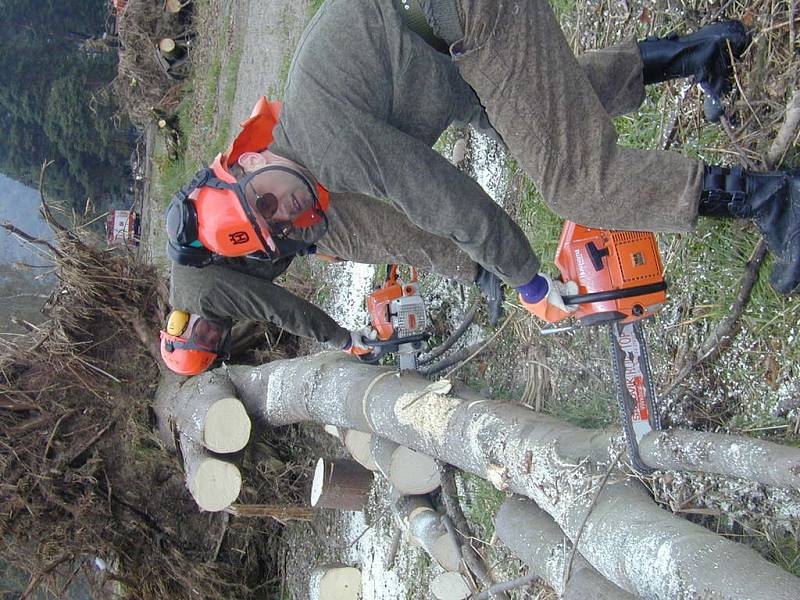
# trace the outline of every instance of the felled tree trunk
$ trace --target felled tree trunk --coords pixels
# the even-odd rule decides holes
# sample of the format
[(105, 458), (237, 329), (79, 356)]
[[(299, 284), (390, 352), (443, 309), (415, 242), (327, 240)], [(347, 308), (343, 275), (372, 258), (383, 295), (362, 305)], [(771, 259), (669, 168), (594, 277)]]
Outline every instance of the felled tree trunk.
[(575, 539), (583, 522), (584, 528), (578, 546), (580, 553), (604, 576), (622, 588), (647, 598), (696, 598), (699, 591), (705, 598), (764, 597), (785, 600), (800, 598), (800, 580), (767, 561), (745, 546), (725, 539), (658, 508), (639, 486), (612, 478), (591, 504), (604, 468), (593, 461), (607, 453), (598, 435), (533, 412), (525, 407), (491, 401), (463, 388), (447, 395), (447, 384), (433, 384), (413, 374), (399, 377), (394, 370), (357, 363), (342, 353), (327, 353), (285, 361), (278, 361), (259, 367), (232, 367), (229, 372), (247, 409), (276, 425), (311, 420), (374, 433), (449, 463), (464, 470), (493, 480), (499, 488), (528, 496), (553, 517), (568, 537)]
[(229, 506), (239, 496), (242, 481), (240, 471), (234, 462), (238, 460), (238, 456), (224, 457), (212, 454), (209, 450), (225, 454), (238, 452), (246, 445), (250, 437), (251, 421), (242, 404), (236, 397), (236, 391), (223, 368), (187, 380), (171, 373), (163, 376), (157, 394), (154, 408), (157, 416), (159, 434), (167, 447), (180, 452), (185, 474), (186, 485), (201, 510), (220, 511)]
[(645, 462), (661, 469), (688, 470), (719, 474), (753, 480), (766, 485), (800, 488), (800, 457), (796, 448), (756, 439), (721, 434), (674, 429), (650, 434), (640, 442), (640, 455)]
[(576, 555), (570, 570), (570, 575), (565, 586), (565, 572), (569, 559), (571, 545), (566, 543), (564, 534), (549, 514), (542, 511), (532, 500), (516, 496), (506, 500), (498, 512), (495, 521), (495, 531), (500, 540), (517, 556), (566, 600), (634, 600), (635, 597), (611, 583), (590, 566), (582, 556)]

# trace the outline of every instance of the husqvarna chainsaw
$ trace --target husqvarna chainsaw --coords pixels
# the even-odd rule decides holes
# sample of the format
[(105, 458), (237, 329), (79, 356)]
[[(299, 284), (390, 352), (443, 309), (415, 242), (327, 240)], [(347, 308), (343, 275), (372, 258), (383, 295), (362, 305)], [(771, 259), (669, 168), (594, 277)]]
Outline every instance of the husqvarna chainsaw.
[(369, 295), (366, 300), (371, 327), (375, 333), (375, 339), (368, 342), (375, 350), (358, 358), (367, 362), (376, 362), (388, 353), (397, 353), (400, 370), (416, 370), (418, 357), (427, 347), (426, 343), (430, 335), (425, 304), (419, 292), (417, 270), (410, 267), (410, 279), (404, 281), (398, 278), (398, 266), (390, 263), (387, 267), (387, 275), (384, 284)]
[(604, 324), (609, 326), (616, 392), (628, 451), (632, 465), (641, 472), (652, 471), (640, 458), (638, 444), (644, 435), (661, 427), (642, 324), (643, 320), (655, 314), (665, 302), (667, 287), (655, 235), (649, 232), (619, 231), (588, 228), (568, 221), (564, 225), (555, 260), (563, 281), (576, 281), (580, 294), (563, 298), (565, 304), (577, 306), (574, 316), (578, 321), (578, 325), (550, 330), (554, 332)]

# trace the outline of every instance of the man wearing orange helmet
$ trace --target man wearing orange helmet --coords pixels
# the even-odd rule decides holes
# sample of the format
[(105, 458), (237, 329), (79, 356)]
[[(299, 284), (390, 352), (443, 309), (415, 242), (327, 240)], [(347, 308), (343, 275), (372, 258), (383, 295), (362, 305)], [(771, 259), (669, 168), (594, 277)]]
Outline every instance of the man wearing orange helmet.
[[(270, 322), (290, 333), (354, 353), (364, 352), (368, 348), (359, 337), (363, 332), (349, 330), (341, 326), (324, 311), (273, 282), (291, 263), (292, 255), (270, 260), (216, 257), (213, 264), (200, 268), (173, 262), (170, 289), (170, 305), (191, 314), (199, 314), (216, 322), (250, 320)], [(451, 242), (424, 232), (409, 222), (404, 215), (385, 203), (376, 203), (374, 199), (353, 194), (332, 194), (327, 216), (329, 223), (328, 231), (316, 242), (320, 253), (341, 259), (374, 264), (397, 262), (414, 265), (422, 269), (442, 275), (467, 286), (485, 272)], [(501, 296), (498, 281), (495, 277), (496, 295)]]
[[(354, 354), (369, 352), (361, 331), (348, 331), (317, 307), (272, 282), (287, 269), (295, 255), (318, 252), (341, 259), (373, 264), (390, 263), (408, 264), (464, 284), (476, 283), (488, 298), (490, 322), (495, 323), (499, 319), (503, 297), (500, 279), (476, 264), (451, 241), (428, 233), (411, 223), (405, 215), (388, 204), (360, 194), (330, 194), (300, 165), (267, 151), (281, 106), (261, 98), (231, 146), (173, 197), (167, 212), (168, 256), (173, 260), (170, 302), (176, 312), (218, 323), (242, 320), (268, 321), (298, 336), (330, 344)], [(208, 349), (200, 356), (197, 348), (184, 348), (185, 340), (172, 338), (169, 329), (162, 333), (162, 356), (171, 368), (180, 361), (190, 361), (193, 369), (211, 366), (210, 354), (223, 355)]]
[[(707, 165), (674, 152), (648, 151), (620, 147), (611, 117), (636, 110), (644, 98), (644, 85), (681, 77), (694, 77), (706, 92), (709, 118), (720, 118), (720, 97), (731, 85), (731, 56), (738, 57), (749, 44), (743, 25), (734, 21), (716, 22), (689, 35), (629, 42), (575, 58), (547, 1), (499, 2), (495, 0), (327, 0), (309, 24), (293, 59), (270, 155), (290, 160), (332, 193), (361, 193), (388, 200), (420, 228), (453, 241), (475, 261), (519, 291), (525, 307), (539, 315), (566, 316), (558, 286), (538, 272), (540, 264), (523, 231), (476, 183), (430, 148), (445, 128), (454, 123), (471, 123), (485, 129), (491, 125), (535, 182), (547, 203), (561, 216), (595, 227), (673, 232), (691, 231), (699, 215), (753, 219), (777, 260), (771, 283), (781, 293), (792, 293), (800, 279), (800, 171), (758, 173)], [(416, 7), (443, 43), (436, 49), (405, 18)], [(251, 179), (253, 187), (268, 186), (269, 172)]]

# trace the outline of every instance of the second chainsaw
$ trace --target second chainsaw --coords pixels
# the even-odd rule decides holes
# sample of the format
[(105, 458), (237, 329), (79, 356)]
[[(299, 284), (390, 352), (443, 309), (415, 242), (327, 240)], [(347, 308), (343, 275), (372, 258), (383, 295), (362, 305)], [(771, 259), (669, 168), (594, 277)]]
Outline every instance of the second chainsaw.
[(391, 353), (397, 353), (400, 370), (416, 370), (418, 356), (427, 349), (427, 341), (430, 336), (425, 304), (420, 294), (416, 268), (410, 268), (410, 277), (405, 281), (399, 278), (397, 264), (389, 264), (385, 281), (382, 286), (375, 290), (367, 297), (366, 302), (371, 327), (375, 335), (375, 339), (367, 342), (374, 349), (370, 353), (359, 357), (362, 361), (374, 362)]

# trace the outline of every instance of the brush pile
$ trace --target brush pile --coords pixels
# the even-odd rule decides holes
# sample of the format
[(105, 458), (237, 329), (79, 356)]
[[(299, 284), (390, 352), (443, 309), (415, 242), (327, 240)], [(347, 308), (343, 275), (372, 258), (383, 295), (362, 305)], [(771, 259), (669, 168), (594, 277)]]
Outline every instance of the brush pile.
[[(75, 578), (87, 581), (98, 597), (134, 597), (138, 599), (225, 598), (250, 598), (277, 573), (275, 551), (266, 534), (279, 531), (273, 521), (254, 519), (233, 522), (227, 514), (199, 513), (185, 486), (181, 467), (153, 433), (150, 402), (160, 376), (154, 355), (157, 331), (165, 313), (166, 288), (153, 268), (123, 255), (94, 247), (84, 232), (59, 225), (46, 203), (42, 211), (57, 236), (54, 244), (29, 239), (51, 254), (59, 282), (46, 307), (49, 321), (18, 342), (3, 342), (0, 370), (0, 560), (32, 575), (25, 599), (41, 586), (60, 598)], [(291, 471), (272, 448), (269, 463), (255, 459), (253, 485), (242, 492), (241, 502), (273, 501), (279, 487), (274, 470)]]
[(186, 41), (191, 40), (191, 12), (188, 6), (176, 14), (166, 11), (163, 2), (156, 0), (129, 0), (124, 9), (118, 16), (118, 32), (120, 45), (118, 75), (112, 85), (122, 106), (135, 124), (142, 126), (158, 118), (171, 115), (178, 105), (185, 72), (170, 68), (159, 52), (159, 44), (163, 39)]

